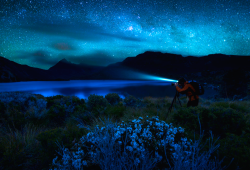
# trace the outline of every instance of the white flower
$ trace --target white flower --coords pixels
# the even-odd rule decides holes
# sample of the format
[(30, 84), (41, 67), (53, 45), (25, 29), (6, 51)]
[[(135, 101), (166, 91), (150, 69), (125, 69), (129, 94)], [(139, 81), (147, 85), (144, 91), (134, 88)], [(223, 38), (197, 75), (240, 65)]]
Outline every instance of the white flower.
[(162, 160), (162, 156), (158, 154), (159, 153), (155, 151), (155, 152), (156, 159), (157, 157), (160, 162)]
[(79, 169), (81, 166), (81, 159), (75, 159), (77, 160), (73, 160), (72, 163), (75, 168)]
[(135, 163), (137, 166), (140, 162), (139, 158), (136, 158), (134, 162), (135, 162)]
[(127, 128), (129, 131), (129, 133), (131, 133), (133, 129), (131, 127), (127, 127)]
[(181, 138), (181, 141), (186, 142), (187, 140), (186, 136), (185, 138)]
[(132, 141), (131, 144), (135, 150), (138, 146), (139, 146), (136, 141)]
[(56, 158), (54, 158), (52, 162), (54, 163), (52, 164), (56, 164), (56, 161), (58, 157), (57, 155)]
[(122, 134), (127, 130), (125, 128), (120, 128), (121, 134)]
[(126, 146), (126, 149), (130, 151), (131, 153), (133, 150), (134, 149), (130, 146)]
[[(146, 151), (144, 150), (146, 149), (142, 146), (138, 147), (137, 146), (137, 151), (142, 152)], [(142, 143), (142, 145), (143, 145), (143, 144)]]
[(174, 128), (173, 133), (176, 134), (177, 132), (177, 128)]
[(82, 162), (82, 165), (87, 166), (87, 163), (84, 159)]

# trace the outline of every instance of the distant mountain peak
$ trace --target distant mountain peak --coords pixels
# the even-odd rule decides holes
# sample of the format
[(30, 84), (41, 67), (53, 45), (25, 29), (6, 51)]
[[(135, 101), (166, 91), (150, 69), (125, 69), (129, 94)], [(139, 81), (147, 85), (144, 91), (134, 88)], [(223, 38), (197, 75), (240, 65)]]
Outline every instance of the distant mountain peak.
[(64, 58), (58, 62), (67, 63), (71, 63), (69, 61)]

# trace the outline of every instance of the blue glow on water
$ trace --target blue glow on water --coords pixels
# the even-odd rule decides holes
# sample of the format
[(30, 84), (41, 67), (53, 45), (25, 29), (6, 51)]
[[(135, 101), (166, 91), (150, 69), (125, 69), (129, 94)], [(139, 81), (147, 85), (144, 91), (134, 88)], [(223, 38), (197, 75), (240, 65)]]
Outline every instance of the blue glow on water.
[(149, 77), (150, 81), (138, 80), (82, 80), (60, 81), (38, 81), (22, 82), (4, 83), (0, 83), (0, 92), (10, 92), (16, 91), (27, 92), (35, 94), (40, 94), (46, 97), (58, 95), (72, 96), (76, 96), (80, 98), (86, 99), (89, 95), (94, 94), (104, 96), (109, 93), (118, 93), (121, 97), (125, 99), (124, 92), (126, 92), (126, 88), (132, 88), (134, 92), (140, 90), (142, 86), (148, 86), (147, 90), (145, 90), (145, 96), (149, 96), (148, 91), (150, 91), (151, 87), (159, 87), (166, 88), (163, 86), (170, 86), (172, 80), (168, 79), (158, 78), (153, 76)]

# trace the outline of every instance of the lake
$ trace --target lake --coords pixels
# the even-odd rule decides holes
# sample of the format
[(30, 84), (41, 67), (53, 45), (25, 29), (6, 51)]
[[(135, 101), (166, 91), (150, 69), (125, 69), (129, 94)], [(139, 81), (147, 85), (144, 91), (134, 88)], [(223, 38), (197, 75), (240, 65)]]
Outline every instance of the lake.
[[(138, 98), (143, 98), (148, 96), (155, 97), (164, 97), (168, 96), (173, 98), (176, 92), (175, 87), (171, 86), (171, 82), (165, 81), (148, 81), (126, 80), (72, 80), (70, 81), (38, 81), (18, 82), (4, 83), (0, 83), (0, 92), (5, 92), (18, 91), (27, 92), (35, 94), (40, 94), (46, 97), (51, 96), (59, 95), (72, 96), (76, 96), (82, 99), (87, 99), (89, 95), (93, 94), (100, 95), (104, 96), (109, 93), (116, 93), (120, 95), (120, 97), (124, 98), (128, 95), (132, 95)], [(211, 97), (217, 92), (211, 89), (205, 89), (205, 93), (202, 97), (206, 98)]]

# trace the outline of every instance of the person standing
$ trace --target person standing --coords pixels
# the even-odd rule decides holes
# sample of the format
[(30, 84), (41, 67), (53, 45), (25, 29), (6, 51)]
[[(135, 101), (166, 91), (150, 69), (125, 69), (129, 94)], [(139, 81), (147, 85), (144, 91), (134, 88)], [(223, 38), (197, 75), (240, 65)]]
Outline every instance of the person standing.
[(192, 107), (198, 106), (199, 101), (199, 97), (196, 93), (195, 88), (187, 81), (183, 78), (180, 78), (178, 81), (178, 83), (175, 83), (176, 89), (179, 93), (183, 94), (187, 94), (186, 95), (189, 99), (188, 104), (187, 102), (187, 107), (193, 106)]

